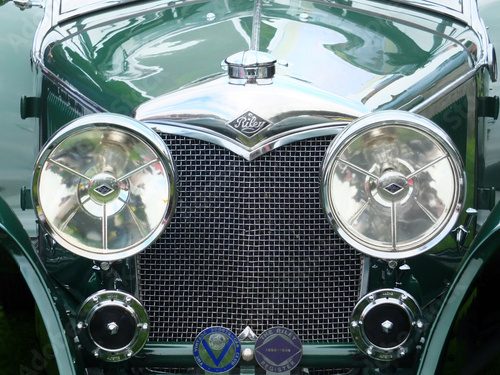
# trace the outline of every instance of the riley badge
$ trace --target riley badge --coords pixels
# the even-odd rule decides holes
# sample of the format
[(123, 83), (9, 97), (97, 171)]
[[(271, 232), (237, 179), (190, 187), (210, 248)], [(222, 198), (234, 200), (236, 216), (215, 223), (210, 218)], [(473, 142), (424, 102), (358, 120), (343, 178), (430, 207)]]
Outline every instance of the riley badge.
[(258, 364), (265, 370), (272, 373), (284, 373), (289, 372), (299, 365), (302, 355), (302, 343), (298, 336), (290, 329), (282, 327), (274, 327), (267, 330), (260, 335), (255, 344), (255, 358)]
[(242, 133), (248, 137), (252, 137), (253, 136), (271, 124), (271, 123), (267, 121), (250, 111), (247, 112), (227, 124)]

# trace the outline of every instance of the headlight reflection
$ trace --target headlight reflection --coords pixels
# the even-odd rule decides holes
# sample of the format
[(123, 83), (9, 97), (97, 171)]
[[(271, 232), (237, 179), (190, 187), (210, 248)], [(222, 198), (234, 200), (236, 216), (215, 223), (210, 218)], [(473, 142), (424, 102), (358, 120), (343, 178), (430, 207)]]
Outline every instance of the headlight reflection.
[(423, 251), (443, 237), (454, 223), (462, 206), (464, 193), (464, 176), (461, 160), (458, 153), (446, 134), (430, 121), (422, 117), (404, 112), (390, 111), (365, 116), (349, 126), (332, 142), (325, 159), (323, 173), (322, 198), (329, 218), (344, 238), (354, 247), (369, 254), (387, 258), (397, 258), (409, 256)]
[(54, 238), (70, 251), (96, 260), (113, 260), (134, 254), (146, 247), (162, 230), (170, 218), (175, 204), (174, 167), (169, 152), (160, 137), (144, 125), (124, 116), (99, 114), (82, 117), (59, 131), (45, 147), (38, 159), (34, 179), (34, 198), (41, 223)]

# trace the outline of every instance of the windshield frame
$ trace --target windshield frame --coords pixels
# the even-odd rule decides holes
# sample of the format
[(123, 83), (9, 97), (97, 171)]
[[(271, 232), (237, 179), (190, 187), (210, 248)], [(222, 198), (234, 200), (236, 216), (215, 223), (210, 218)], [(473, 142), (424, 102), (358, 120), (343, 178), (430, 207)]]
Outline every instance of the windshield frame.
[[(476, 0), (384, 0), (373, 0), (371, 1), (382, 2), (398, 3), (413, 7), (422, 9), (454, 18), (471, 25), (472, 18), (472, 7), (471, 2)], [(75, 5), (65, 10), (63, 4), (66, 0), (47, 0), (47, 8), (52, 10), (52, 25), (54, 26), (69, 19), (80, 16), (100, 10), (129, 3), (136, 3), (140, 0), (93, 0), (89, 3), (85, 5), (79, 6), (77, 4), (82, 3), (73, 0)], [(180, 5), (188, 1), (184, 0), (174, 0), (173, 3)], [(327, 0), (312, 0), (322, 2)]]
[(137, 2), (139, 0), (105, 0), (101, 1), (95, 0), (83, 5), (77, 6), (83, 2), (74, 1), (75, 5), (64, 10), (64, 0), (52, 0), (53, 2), (52, 11), (53, 9), (53, 23), (57, 24), (64, 21), (74, 17), (83, 15), (107, 8), (133, 2)]
[(387, 0), (390, 2), (395, 3), (399, 3), (422, 9), (431, 11), (440, 14), (453, 17), (464, 22), (469, 25), (471, 25), (472, 19), (472, 7), (471, 2), (476, 0), (405, 0)]

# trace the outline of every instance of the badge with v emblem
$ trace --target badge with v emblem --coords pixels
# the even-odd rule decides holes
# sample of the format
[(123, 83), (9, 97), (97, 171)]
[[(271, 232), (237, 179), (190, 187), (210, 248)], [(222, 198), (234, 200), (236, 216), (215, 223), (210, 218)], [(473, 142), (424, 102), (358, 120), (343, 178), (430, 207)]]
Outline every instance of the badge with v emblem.
[(229, 371), (237, 365), (241, 356), (241, 344), (235, 334), (228, 329), (222, 327), (217, 326), (210, 327), (202, 331), (196, 338), (193, 347), (193, 354), (198, 365), (207, 372), (220, 373)]

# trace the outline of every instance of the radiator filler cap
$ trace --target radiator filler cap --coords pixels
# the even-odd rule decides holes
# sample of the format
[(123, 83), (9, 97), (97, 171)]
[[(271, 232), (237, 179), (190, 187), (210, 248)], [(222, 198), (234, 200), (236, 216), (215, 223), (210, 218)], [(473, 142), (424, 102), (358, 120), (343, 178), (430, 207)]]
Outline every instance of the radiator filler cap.
[(228, 67), (229, 83), (234, 84), (245, 84), (249, 83), (264, 84), (270, 84), (275, 74), (276, 68), (276, 59), (268, 53), (253, 50), (249, 50), (234, 54), (227, 58), (225, 61)]

